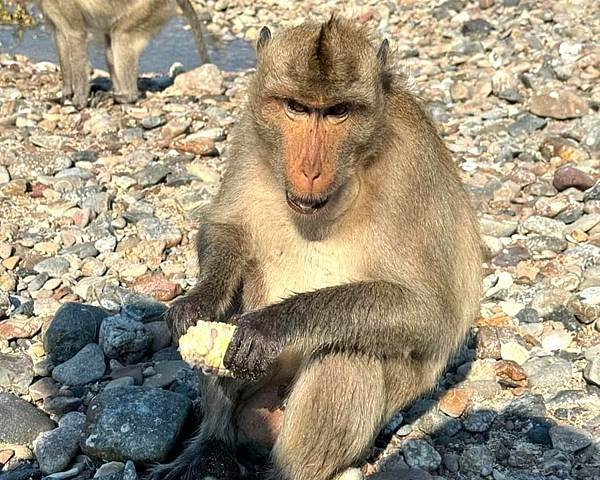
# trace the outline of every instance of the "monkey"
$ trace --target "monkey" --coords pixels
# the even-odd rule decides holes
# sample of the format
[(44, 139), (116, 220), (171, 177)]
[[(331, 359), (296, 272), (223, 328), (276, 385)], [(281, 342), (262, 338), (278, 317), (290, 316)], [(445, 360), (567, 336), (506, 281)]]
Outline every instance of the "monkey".
[(90, 88), (89, 83), (89, 68), (87, 56), (88, 33), (100, 33), (104, 38), (106, 46), (106, 60), (115, 93), (114, 98), (118, 103), (134, 103), (138, 97), (137, 79), (139, 57), (149, 42), (172, 16), (177, 13), (177, 5), (181, 9), (192, 30), (201, 61), (206, 64), (209, 59), (202, 31), (202, 24), (189, 0), (37, 0), (43, 14), (53, 29), (55, 44), (57, 49), (63, 82), (62, 95), (63, 101), (71, 100), (79, 110), (87, 105)]
[[(229, 165), (214, 201), (199, 214), (197, 249), (200, 271), (196, 286), (169, 306), (165, 317), (176, 339), (199, 320), (230, 322), (237, 326), (223, 361), (236, 378), (200, 374), (204, 416), (197, 434), (172, 462), (154, 467), (147, 475), (152, 480), (199, 479), (236, 480), (248, 471), (240, 456), (249, 446), (264, 447), (270, 458), (264, 478), (275, 480), (333, 480), (366, 457), (378, 434), (391, 417), (433, 387), (452, 354), (458, 349), (478, 312), (481, 292), (481, 248), (476, 217), (451, 155), (402, 75), (397, 72), (387, 39), (377, 46), (367, 29), (337, 15), (323, 23), (308, 22), (274, 34), (264, 26), (256, 43), (257, 67), (248, 89), (247, 101), (231, 140)], [(247, 406), (282, 386), (282, 419), (270, 438), (259, 445), (248, 430), (240, 427)]]

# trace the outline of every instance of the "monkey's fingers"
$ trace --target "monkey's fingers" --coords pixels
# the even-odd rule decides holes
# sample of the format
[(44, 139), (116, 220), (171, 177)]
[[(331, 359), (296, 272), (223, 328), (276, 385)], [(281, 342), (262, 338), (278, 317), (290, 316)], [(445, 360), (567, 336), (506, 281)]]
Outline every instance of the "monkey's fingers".
[(197, 325), (189, 328), (186, 334), (179, 339), (179, 350), (183, 359), (193, 367), (201, 369), (204, 373), (222, 376), (233, 376), (233, 373), (224, 366), (223, 361), (226, 352), (236, 328), (235, 326), (224, 323), (199, 321)]

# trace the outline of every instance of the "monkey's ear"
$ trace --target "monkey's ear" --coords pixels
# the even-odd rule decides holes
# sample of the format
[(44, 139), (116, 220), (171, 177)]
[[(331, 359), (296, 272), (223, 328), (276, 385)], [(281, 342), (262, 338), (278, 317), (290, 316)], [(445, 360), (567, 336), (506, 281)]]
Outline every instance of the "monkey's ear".
[(381, 65), (381, 66), (385, 66), (387, 62), (388, 55), (389, 49), (389, 43), (388, 39), (384, 39), (378, 51), (377, 56), (378, 59)]
[(270, 41), (271, 37), (271, 32), (269, 28), (265, 26), (259, 31), (259, 36), (256, 47), (257, 48), (257, 52), (260, 52), (269, 41)]

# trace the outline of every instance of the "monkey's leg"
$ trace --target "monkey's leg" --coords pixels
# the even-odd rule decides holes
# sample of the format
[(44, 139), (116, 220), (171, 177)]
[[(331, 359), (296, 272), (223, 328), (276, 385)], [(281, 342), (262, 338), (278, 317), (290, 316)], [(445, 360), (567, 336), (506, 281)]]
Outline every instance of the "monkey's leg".
[(55, 30), (55, 38), (63, 80), (63, 101), (67, 100), (72, 98), (73, 104), (80, 109), (86, 107), (90, 88), (87, 55), (87, 38), (85, 32), (77, 32), (64, 30), (62, 26)]
[(282, 430), (273, 450), (274, 473), (272, 480), (333, 480), (367, 453), (377, 434), (386, 415), (385, 383), (382, 365), (379, 361), (356, 355), (330, 354), (320, 358), (313, 358), (297, 379), (288, 400)]
[(182, 480), (186, 479), (195, 480), (213, 479), (222, 480), (238, 480), (240, 476), (240, 470), (234, 454), (236, 441), (236, 435), (233, 423), (233, 414), (240, 390), (244, 387), (245, 382), (233, 379), (206, 376), (202, 375), (201, 379), (203, 399), (204, 416), (198, 435), (189, 442), (182, 453), (171, 463), (157, 467), (150, 474), (147, 480)]
[(115, 73), (114, 64), (114, 55), (112, 47), (112, 41), (111, 37), (108, 33), (105, 37), (105, 41), (106, 47), (105, 57), (111, 80), (114, 82), (116, 77)]
[(132, 103), (136, 101), (138, 97), (137, 81), (139, 68), (138, 64), (140, 56), (150, 39), (146, 33), (135, 31), (119, 31), (111, 35), (111, 42), (114, 66), (114, 71), (113, 86), (115, 93), (115, 100), (120, 103)]

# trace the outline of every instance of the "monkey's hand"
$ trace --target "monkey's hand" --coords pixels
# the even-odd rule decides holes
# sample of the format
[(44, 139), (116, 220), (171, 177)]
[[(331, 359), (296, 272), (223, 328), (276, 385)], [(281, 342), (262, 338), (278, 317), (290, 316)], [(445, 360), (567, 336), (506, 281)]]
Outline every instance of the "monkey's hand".
[(229, 370), (237, 377), (253, 380), (265, 375), (270, 371), (283, 350), (283, 345), (279, 342), (266, 336), (252, 323), (253, 313), (252, 312), (232, 318), (230, 322), (237, 326), (225, 355), (223, 362), (224, 366)]
[(187, 332), (189, 328), (201, 321), (212, 321), (209, 311), (200, 299), (199, 295), (189, 294), (173, 302), (168, 309), (166, 313), (166, 321), (171, 333), (173, 339), (177, 341), (183, 335)]

